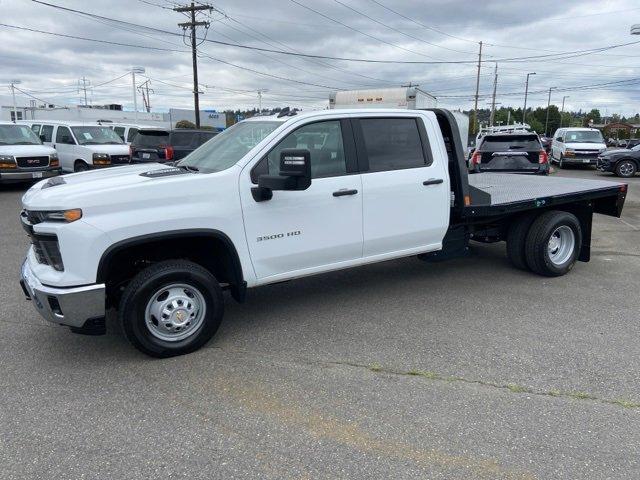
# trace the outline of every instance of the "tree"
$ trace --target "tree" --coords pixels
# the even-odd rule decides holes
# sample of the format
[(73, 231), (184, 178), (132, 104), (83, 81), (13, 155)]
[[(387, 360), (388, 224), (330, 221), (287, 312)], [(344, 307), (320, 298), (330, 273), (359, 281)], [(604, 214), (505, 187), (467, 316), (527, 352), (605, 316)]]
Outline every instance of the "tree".
[(175, 128), (188, 129), (195, 129), (196, 127), (195, 123), (192, 122), (188, 120), (180, 120), (176, 122)]

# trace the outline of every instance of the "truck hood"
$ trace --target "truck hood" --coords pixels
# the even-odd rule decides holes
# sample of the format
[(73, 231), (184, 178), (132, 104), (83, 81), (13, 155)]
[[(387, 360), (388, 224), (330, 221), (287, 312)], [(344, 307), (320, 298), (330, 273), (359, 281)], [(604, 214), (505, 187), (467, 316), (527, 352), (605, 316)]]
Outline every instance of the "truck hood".
[[(196, 174), (180, 169), (165, 166), (158, 163), (149, 163), (140, 165), (120, 166), (80, 173), (70, 174), (39, 182), (32, 187), (24, 194), (22, 201), (24, 208), (35, 210), (54, 210), (74, 208), (95, 207), (124, 201), (128, 198), (133, 200), (145, 190), (147, 186), (175, 182), (181, 182), (186, 177), (192, 177)], [(163, 185), (162, 189), (166, 191), (166, 197), (172, 196), (172, 187)]]
[(50, 155), (56, 153), (55, 149), (51, 147), (44, 145), (0, 145), (0, 155), (11, 155), (15, 157), (22, 157), (41, 156)]
[(606, 145), (603, 143), (583, 143), (578, 142), (574, 143), (565, 143), (566, 148), (569, 149), (581, 151), (583, 150), (594, 151), (598, 151), (606, 149)]
[(108, 144), (87, 144), (85, 145), (79, 145), (93, 152), (100, 153), (105, 153), (111, 155), (129, 155), (129, 146), (125, 144), (110, 145)]

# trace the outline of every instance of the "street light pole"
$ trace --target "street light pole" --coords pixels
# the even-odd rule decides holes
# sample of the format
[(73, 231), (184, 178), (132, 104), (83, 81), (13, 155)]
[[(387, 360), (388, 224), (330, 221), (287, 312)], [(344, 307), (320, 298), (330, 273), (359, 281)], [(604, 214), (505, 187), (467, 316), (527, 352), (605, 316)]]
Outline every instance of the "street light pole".
[(17, 110), (15, 94), (15, 86), (16, 84), (20, 84), (22, 82), (19, 80), (12, 80), (10, 83), (11, 93), (12, 91), (13, 110), (14, 114), (13, 119), (14, 124), (18, 120), (17, 115)]
[(132, 67), (131, 71), (132, 77), (132, 88), (134, 108), (134, 117), (137, 123), (138, 118), (137, 99), (137, 92), (136, 94), (137, 88), (135, 78), (136, 73), (144, 74), (146, 70), (142, 67)]
[(522, 121), (523, 125), (525, 124), (526, 116), (527, 99), (528, 93), (529, 76), (532, 75), (536, 75), (536, 73), (534, 72), (529, 72), (531, 73), (527, 73), (526, 79), (525, 94), (524, 102), (523, 115), (523, 119)]
[(563, 115), (564, 111), (565, 101), (566, 98), (571, 98), (568, 96), (563, 96), (562, 103), (561, 114), (560, 123), (560, 127), (562, 127), (563, 121)]
[(545, 136), (548, 136), (548, 125), (549, 115), (550, 103), (551, 91), (556, 87), (550, 87), (549, 90), (548, 98), (548, 102), (546, 114), (545, 127)]

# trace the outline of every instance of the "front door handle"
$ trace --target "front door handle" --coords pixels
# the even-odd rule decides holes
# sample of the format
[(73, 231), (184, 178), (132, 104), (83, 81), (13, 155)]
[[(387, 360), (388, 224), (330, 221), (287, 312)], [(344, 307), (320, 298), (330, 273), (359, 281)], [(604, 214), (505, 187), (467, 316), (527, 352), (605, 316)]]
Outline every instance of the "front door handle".
[(441, 179), (430, 179), (423, 182), (423, 184), (424, 186), (440, 184), (445, 180)]
[(358, 193), (358, 190), (354, 189), (342, 189), (344, 190), (339, 190), (335, 192), (333, 192), (333, 196), (336, 197), (351, 195), (354, 195)]

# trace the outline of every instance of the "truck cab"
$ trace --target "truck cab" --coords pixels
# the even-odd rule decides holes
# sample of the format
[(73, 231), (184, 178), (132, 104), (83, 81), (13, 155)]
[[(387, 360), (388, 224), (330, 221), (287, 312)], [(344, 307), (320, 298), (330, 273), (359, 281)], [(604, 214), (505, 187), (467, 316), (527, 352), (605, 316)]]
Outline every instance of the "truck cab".
[[(218, 328), (224, 311), (223, 289), (242, 303), (249, 288), (409, 255), (427, 259), (464, 253), (470, 239), (502, 241), (511, 238), (510, 258), (520, 261), (527, 252), (524, 240), (531, 243), (527, 268), (544, 275), (560, 275), (569, 271), (577, 259), (588, 260), (591, 211), (619, 216), (625, 194), (617, 183), (599, 182), (579, 187), (557, 181), (541, 195), (509, 198), (510, 187), (513, 176), (473, 175), (488, 185), (474, 185), (468, 180), (460, 132), (453, 113), (442, 110), (353, 109), (254, 117), (230, 127), (171, 167), (152, 163), (69, 175), (37, 184), (24, 194), (21, 221), (32, 242), (21, 271), (21, 283), (27, 297), (48, 321), (67, 326), (80, 333), (103, 332), (106, 308), (116, 308), (126, 336), (136, 348), (152, 356), (163, 357), (191, 352), (206, 343)], [(573, 205), (573, 198), (562, 194), (579, 190), (581, 201), (591, 195), (597, 199), (592, 207)], [(528, 238), (529, 227), (539, 233), (537, 238)], [(552, 236), (562, 225), (563, 239)], [(525, 189), (529, 193), (541, 187), (534, 183)], [(518, 224), (518, 237), (509, 233)]]

